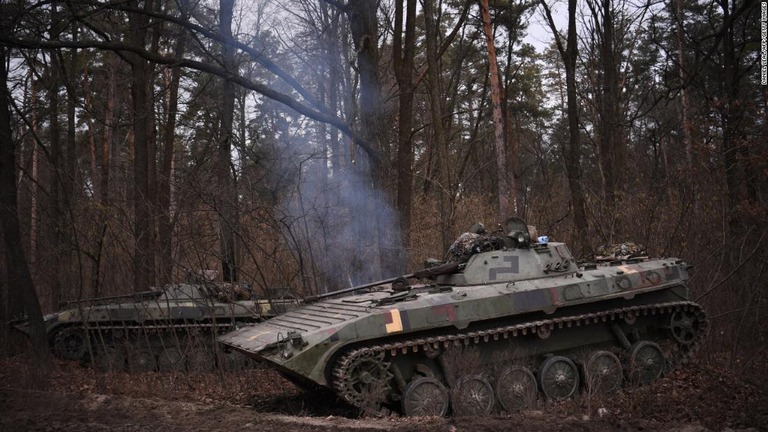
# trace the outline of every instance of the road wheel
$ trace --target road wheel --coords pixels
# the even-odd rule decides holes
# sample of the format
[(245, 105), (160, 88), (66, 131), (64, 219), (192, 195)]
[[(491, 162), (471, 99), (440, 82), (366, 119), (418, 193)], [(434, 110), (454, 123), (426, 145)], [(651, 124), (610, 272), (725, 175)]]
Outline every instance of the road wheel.
[(435, 378), (425, 377), (420, 377), (411, 381), (407, 386), (403, 395), (402, 406), (404, 414), (408, 416), (446, 416), (449, 406), (449, 395), (447, 390), (443, 384)]
[(549, 399), (559, 400), (569, 398), (577, 393), (579, 385), (579, 372), (575, 364), (568, 358), (561, 356), (552, 356), (545, 360), (542, 364), (539, 370), (539, 384), (545, 396)]

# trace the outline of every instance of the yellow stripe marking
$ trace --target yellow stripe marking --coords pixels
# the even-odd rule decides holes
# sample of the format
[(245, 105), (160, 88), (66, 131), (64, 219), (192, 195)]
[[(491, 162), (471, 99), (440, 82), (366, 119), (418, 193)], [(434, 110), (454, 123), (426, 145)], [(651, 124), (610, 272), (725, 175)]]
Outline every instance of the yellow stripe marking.
[(389, 312), (391, 318), (391, 322), (385, 325), (387, 333), (399, 332), (403, 330), (403, 328), (399, 310), (397, 309), (391, 309)]
[(638, 273), (638, 270), (635, 268), (630, 268), (627, 266), (617, 266), (618, 269), (622, 271), (626, 274), (629, 274)]

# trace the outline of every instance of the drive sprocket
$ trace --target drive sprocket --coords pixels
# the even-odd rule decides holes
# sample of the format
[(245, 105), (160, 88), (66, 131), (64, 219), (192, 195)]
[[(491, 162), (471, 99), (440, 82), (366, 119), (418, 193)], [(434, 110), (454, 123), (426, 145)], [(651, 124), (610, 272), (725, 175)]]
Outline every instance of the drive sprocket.
[(68, 327), (57, 332), (53, 340), (53, 350), (56, 355), (67, 360), (79, 360), (83, 358), (88, 348), (85, 333), (82, 328), (72, 327)]
[(334, 378), (334, 387), (339, 395), (348, 402), (369, 412), (380, 415), (385, 415), (389, 413), (381, 406), (385, 402), (390, 389), (390, 382), (394, 376), (389, 369), (391, 363), (384, 361), (384, 352), (376, 353), (372, 350), (364, 350), (360, 351), (354, 351), (342, 357), (338, 362), (333, 372)]

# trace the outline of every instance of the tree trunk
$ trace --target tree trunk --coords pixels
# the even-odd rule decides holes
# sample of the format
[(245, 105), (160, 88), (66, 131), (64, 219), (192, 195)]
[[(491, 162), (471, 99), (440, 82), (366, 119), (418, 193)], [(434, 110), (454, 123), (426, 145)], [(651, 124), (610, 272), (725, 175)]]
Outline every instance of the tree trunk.
[(563, 45), (550, 10), (545, 1), (540, 2), (544, 8), (548, 23), (555, 37), (556, 46), (563, 61), (566, 76), (567, 120), (569, 135), (567, 148), (564, 152), (566, 156), (566, 168), (571, 196), (571, 204), (574, 214), (574, 252), (579, 256), (583, 256), (588, 252), (589, 246), (587, 240), (588, 221), (586, 216), (585, 201), (581, 178), (581, 143), (579, 125), (579, 108), (576, 89), (576, 67), (578, 55), (578, 46), (576, 24), (577, 0), (568, 0), (568, 23), (566, 45)]
[(685, 153), (688, 174), (692, 173), (693, 164), (692, 132), (692, 127), (690, 115), (690, 92), (688, 88), (688, 73), (686, 67), (684, 33), (684, 4), (685, 0), (675, 0), (676, 37), (677, 41), (678, 73), (681, 85), (681, 100), (680, 111), (683, 133), (683, 145)]
[(517, 189), (522, 186), (522, 182), (518, 182), (519, 174), (517, 164), (521, 130), (519, 115), (510, 109), (509, 90), (515, 74), (512, 67), (513, 51), (516, 35), (514, 31), (508, 31), (506, 64), (503, 73), (503, 82), (500, 78), (502, 115), (503, 117), (507, 173), (506, 177), (509, 181), (510, 193), (510, 205), (515, 215), (524, 216), (517, 210), (522, 208), (524, 213), (525, 209), (522, 199), (525, 197), (525, 191)]
[[(344, 61), (340, 54), (339, 44), (341, 40), (340, 29), (340, 14), (337, 12), (329, 17), (329, 35), (326, 39), (328, 46), (330, 68), (329, 75), (329, 108), (331, 112), (338, 113), (343, 105), (339, 100), (339, 94), (343, 92), (341, 84), (344, 76), (338, 65)], [(344, 159), (342, 156), (343, 151), (339, 134), (337, 129), (331, 129), (330, 134), (331, 166), (333, 174), (340, 172)], [(323, 10), (328, 13), (326, 9)]]
[[(66, 147), (66, 160), (64, 164), (65, 171), (64, 172), (65, 187), (64, 202), (69, 209), (73, 208), (75, 196), (77, 168), (76, 115), (77, 96), (76, 91), (79, 87), (77, 84), (77, 66), (78, 58), (77, 49), (71, 49), (69, 53), (68, 65), (67, 65), (63, 75), (67, 90), (67, 102), (66, 106), (67, 114)], [(77, 41), (78, 35), (77, 28), (75, 25), (72, 35), (73, 40)], [(71, 259), (72, 254), (68, 254), (67, 261)]]
[[(80, 268), (78, 259), (81, 252), (77, 246), (77, 239), (72, 221), (78, 187), (77, 176), (78, 172), (77, 161), (78, 157), (76, 135), (76, 113), (78, 81), (78, 50), (73, 48), (69, 52), (68, 65), (62, 74), (67, 90), (66, 110), (67, 114), (66, 141), (66, 148), (63, 179), (64, 218), (60, 222), (64, 240), (75, 247), (64, 247), (59, 259), (62, 269), (55, 277), (65, 280), (64, 286), (68, 289), (67, 298), (72, 295), (71, 289), (77, 287), (76, 295), (78, 299), (83, 298), (83, 287), (81, 273), (75, 270)], [(78, 38), (78, 26), (73, 24), (71, 38), (76, 42)]]
[[(397, 255), (383, 252), (388, 232), (392, 229), (391, 222), (382, 220), (383, 213), (376, 208), (377, 203), (387, 201), (379, 189), (383, 175), (380, 159), (380, 155), (385, 137), (383, 126), (383, 115), (378, 67), (379, 56), (378, 45), (378, 22), (376, 14), (378, 2), (367, 0), (352, 0), (344, 10), (348, 19), (350, 30), (357, 56), (357, 64), (360, 81), (359, 106), (361, 131), (365, 140), (371, 144), (373, 154), (369, 152), (367, 160), (359, 160), (354, 168), (360, 172), (362, 181), (367, 182), (367, 186), (359, 189), (360, 199), (364, 201), (363, 208), (366, 215), (357, 215), (358, 219), (369, 217), (376, 221), (372, 224), (366, 224), (359, 220), (352, 224), (358, 231), (355, 236), (362, 239), (367, 237), (373, 239), (369, 247), (356, 256), (360, 262), (365, 262), (368, 268), (358, 275), (376, 279), (398, 267)], [(352, 267), (360, 267), (356, 262)]]
[[(150, 65), (147, 61), (134, 54), (125, 54), (129, 60), (132, 73), (131, 88), (133, 111), (134, 165), (133, 195), (135, 219), (134, 224), (134, 290), (138, 292), (149, 290), (154, 272), (154, 259), (152, 225), (150, 210), (151, 206), (149, 184), (149, 154), (151, 134), (150, 127), (150, 119), (153, 115), (153, 109), (149, 90), (150, 80)], [(149, 20), (147, 15), (138, 13), (129, 13), (130, 41), (135, 46), (144, 47), (147, 33), (147, 27)], [(145, 10), (151, 10), (151, 0), (147, 0), (144, 6)]]
[[(235, 92), (234, 83), (226, 79), (223, 84), (221, 120), (216, 172), (221, 200), (218, 201), (220, 233), (222, 275), (224, 282), (234, 282), (238, 281), (235, 241), (235, 236), (237, 224), (237, 210), (236, 195), (233, 184), (231, 165), (231, 153), (233, 133), (233, 123)], [(220, 32), (228, 42), (232, 37), (232, 23), (234, 0), (220, 0)], [(234, 56), (234, 48), (226, 41), (222, 47), (223, 62), (225, 69), (234, 73), (236, 68)]]
[(743, 217), (744, 204), (749, 198), (748, 187), (745, 172), (745, 159), (742, 155), (744, 135), (740, 127), (741, 120), (743, 113), (743, 105), (739, 99), (739, 74), (741, 73), (735, 49), (734, 23), (731, 19), (731, 8), (729, 0), (719, 0), (723, 15), (723, 22), (728, 23), (724, 29), (723, 44), (723, 79), (724, 103), (721, 109), (721, 122), (722, 136), (721, 153), (724, 165), (728, 200), (727, 206), (729, 227), (730, 232), (727, 238), (733, 238), (740, 239), (746, 232), (748, 228)]
[(574, 213), (575, 237), (575, 252), (583, 257), (589, 248), (587, 237), (588, 224), (586, 214), (584, 193), (582, 188), (581, 171), (581, 140), (579, 126), (579, 108), (576, 89), (576, 66), (578, 55), (578, 45), (576, 27), (576, 18), (577, 0), (569, 0), (569, 21), (567, 33), (567, 47), (565, 53), (567, 109), (569, 136), (567, 158), (567, 169), (569, 188), (571, 192), (571, 203)]
[[(46, 222), (49, 241), (51, 246), (47, 249), (52, 261), (50, 271), (53, 276), (51, 283), (51, 293), (49, 306), (51, 310), (57, 310), (62, 300), (62, 283), (61, 276), (63, 268), (61, 257), (64, 249), (64, 222), (65, 218), (64, 205), (64, 172), (62, 158), (62, 146), (60, 133), (59, 110), (59, 90), (61, 83), (61, 70), (60, 57), (55, 50), (51, 50), (48, 83), (47, 83), (49, 99), (49, 124), (50, 160), (53, 170), (50, 188), (50, 200), (51, 216)], [(51, 35), (58, 38), (59, 26), (59, 15), (56, 4), (53, 2), (50, 29)]]
[(88, 60), (85, 60), (84, 65), (82, 84), (83, 90), (83, 99), (85, 115), (85, 120), (87, 127), (87, 137), (90, 173), (91, 182), (93, 189), (93, 197), (95, 201), (101, 201), (101, 191), (100, 172), (98, 168), (98, 153), (95, 133), (96, 129), (93, 117), (94, 109), (92, 98), (93, 93), (91, 87), (87, 69)]
[(600, 148), (602, 167), (604, 175), (604, 192), (607, 210), (613, 219), (611, 234), (621, 234), (614, 231), (621, 226), (621, 217), (617, 201), (623, 188), (626, 156), (625, 145), (622, 138), (622, 128), (619, 107), (619, 101), (618, 64), (619, 60), (616, 55), (615, 26), (612, 0), (602, 0), (601, 13), (603, 31), (600, 48), (600, 61), (602, 68), (602, 90), (600, 109)]
[[(405, 16), (405, 22), (403, 22), (403, 0), (398, 0), (395, 9), (395, 24), (393, 48), (393, 64), (399, 90), (398, 137), (397, 162), (397, 207), (399, 215), (402, 244), (407, 247), (401, 249), (407, 250), (410, 229), (413, 194), (413, 165), (414, 161), (413, 144), (411, 137), (413, 125), (413, 108), (414, 88), (413, 77), (415, 40), (416, 0), (407, 0)], [(405, 42), (401, 41), (404, 26)], [(404, 262), (408, 257), (403, 257)]]
[[(158, 284), (163, 285), (172, 283), (173, 271), (172, 236), (173, 230), (173, 215), (171, 209), (173, 190), (173, 166), (175, 150), (175, 131), (178, 108), (178, 93), (181, 74), (181, 68), (175, 67), (171, 69), (169, 82), (167, 83), (166, 108), (167, 115), (164, 126), (163, 139), (162, 160), (158, 182), (158, 206), (160, 217), (158, 228), (158, 241), (159, 259)], [(176, 57), (180, 57), (184, 55), (186, 43), (186, 33), (182, 30), (176, 37), (176, 43), (174, 49)], [(181, 1), (179, 5), (183, 17), (188, 17), (187, 1)]]
[[(103, 249), (103, 241), (108, 225), (106, 208), (109, 202), (109, 164), (110, 158), (109, 151), (112, 132), (114, 125), (115, 84), (114, 73), (114, 57), (109, 53), (103, 53), (107, 60), (105, 68), (108, 76), (106, 106), (102, 128), (101, 141), (97, 142), (96, 132), (97, 128), (94, 118), (93, 90), (88, 75), (87, 66), (89, 62), (84, 61), (83, 84), (86, 122), (88, 126), (88, 141), (91, 176), (94, 194), (94, 199), (103, 205), (95, 211), (98, 225), (102, 227), (102, 236), (98, 239), (95, 253), (88, 254), (92, 261), (90, 280), (90, 296), (95, 298), (100, 296), (101, 288), (101, 261)], [(98, 157), (101, 150), (101, 158)]]
[(116, 56), (111, 53), (105, 53), (107, 76), (108, 81), (107, 86), (107, 98), (104, 119), (104, 123), (101, 144), (101, 174), (100, 178), (101, 202), (104, 207), (108, 206), (110, 201), (110, 177), (111, 155), (113, 136), (113, 131), (116, 127), (115, 120), (115, 110), (117, 89), (116, 68)]
[(438, 24), (435, 18), (436, 9), (433, 0), (426, 0), (422, 3), (424, 7), (427, 54), (427, 80), (430, 110), (433, 130), (433, 148), (436, 167), (435, 180), (436, 186), (434, 190), (438, 197), (439, 223), (443, 250), (447, 250), (450, 246), (454, 239), (451, 233), (452, 217), (448, 169), (447, 152), (448, 144), (446, 138), (442, 119), (443, 113), (440, 68), (438, 62)]
[[(378, 72), (378, 64), (379, 58), (377, 34), (378, 23), (376, 15), (377, 9), (377, 2), (368, 0), (351, 0), (345, 10), (347, 16), (354, 45), (357, 55), (357, 63), (360, 79), (360, 92), (359, 99), (360, 117), (363, 135), (368, 141), (374, 145), (377, 152), (381, 150), (380, 140), (384, 138), (379, 133), (382, 128), (380, 86)], [(380, 168), (374, 159), (370, 157), (374, 179), (378, 175)]]
[(39, 162), (40, 146), (36, 139), (39, 131), (38, 117), (39, 105), (37, 99), (37, 92), (38, 82), (32, 78), (31, 68), (30, 70), (30, 83), (31, 90), (30, 94), (31, 114), (31, 137), (30, 141), (32, 148), (30, 181), (31, 179), (30, 194), (30, 198), (29, 261), (32, 272), (36, 271), (37, 255), (38, 249), (39, 225), (38, 192)]
[(497, 165), (498, 209), (500, 218), (505, 218), (516, 213), (516, 209), (511, 204), (515, 202), (513, 194), (515, 189), (510, 184), (507, 163), (507, 155), (504, 130), (504, 123), (502, 113), (502, 91), (498, 68), (488, 0), (481, 0), (482, 17), (488, 52), (489, 74), (490, 78), (493, 120), (494, 126), (494, 146), (496, 151)]
[(22, 245), (18, 211), (16, 180), (16, 145), (12, 133), (10, 107), (11, 95), (6, 85), (8, 74), (6, 67), (9, 54), (5, 46), (0, 45), (0, 80), (4, 83), (0, 88), (0, 222), (2, 226), (5, 249), (5, 267), (8, 274), (9, 287), (14, 287), (13, 295), (19, 295), (20, 299), (9, 298), (9, 303), (20, 303), (32, 329), (32, 339), (35, 356), (41, 366), (47, 370), (50, 366), (50, 356), (43, 317), (37, 295)]

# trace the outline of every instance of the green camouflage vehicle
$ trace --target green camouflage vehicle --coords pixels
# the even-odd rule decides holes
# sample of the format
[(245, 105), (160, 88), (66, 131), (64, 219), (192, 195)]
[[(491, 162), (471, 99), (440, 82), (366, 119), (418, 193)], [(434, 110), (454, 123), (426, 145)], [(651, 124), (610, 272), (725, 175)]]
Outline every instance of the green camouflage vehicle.
[[(126, 295), (69, 302), (64, 310), (43, 317), (53, 353), (59, 358), (90, 363), (103, 370), (128, 370), (135, 372), (178, 370), (210, 370), (217, 364), (222, 367), (239, 368), (247, 362), (247, 358), (237, 353), (216, 349), (215, 336), (242, 326), (262, 321), (296, 305), (294, 300), (255, 300), (249, 291), (235, 285), (207, 282), (201, 283), (170, 285), (164, 289)], [(29, 331), (28, 322), (22, 321), (13, 326), (28, 335)]]
[[(258, 324), (241, 328), (218, 338), (222, 344), (270, 364), (288, 378), (305, 387), (321, 386), (334, 390), (340, 398), (363, 410), (383, 415), (394, 412), (409, 415), (480, 415), (498, 411), (508, 412), (533, 406), (540, 399), (565, 399), (584, 391), (591, 394), (608, 393), (627, 383), (645, 383), (658, 378), (691, 355), (707, 329), (707, 318), (701, 307), (689, 300), (687, 264), (677, 258), (649, 259), (644, 256), (623, 256), (600, 263), (579, 266), (564, 243), (533, 241), (524, 221), (511, 217), (499, 233), (489, 235), (480, 230), (462, 235), (451, 248), (449, 262), (411, 274), (309, 299), (303, 307)], [(409, 286), (408, 279), (431, 279), (430, 284)], [(329, 297), (354, 291), (358, 293), (336, 298)]]

